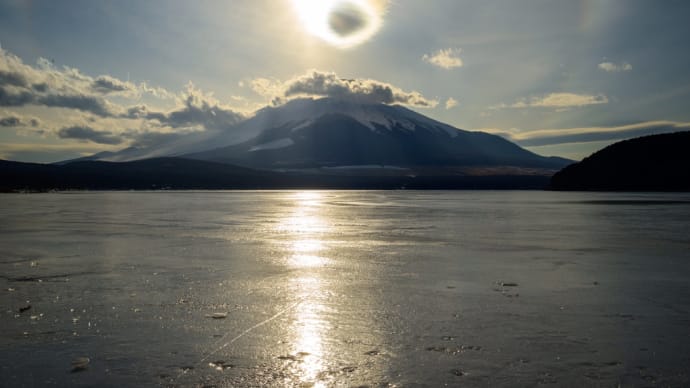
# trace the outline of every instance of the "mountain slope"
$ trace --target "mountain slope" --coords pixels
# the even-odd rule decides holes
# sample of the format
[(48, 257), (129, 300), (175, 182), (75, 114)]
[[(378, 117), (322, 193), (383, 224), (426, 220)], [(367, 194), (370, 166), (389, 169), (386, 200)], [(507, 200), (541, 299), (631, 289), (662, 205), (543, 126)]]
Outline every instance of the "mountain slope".
[[(402, 107), (379, 104), (364, 104), (328, 99), (314, 100), (296, 100), (277, 108), (267, 108), (259, 112), (255, 117), (240, 125), (238, 131), (246, 135), (256, 133), (253, 137), (237, 143), (182, 155), (189, 158), (237, 164), (258, 168), (311, 168), (370, 165), (408, 167), (491, 166), (513, 166), (535, 168), (558, 169), (571, 162), (560, 158), (546, 158), (525, 150), (501, 137), (479, 132), (464, 131), (439, 122)], [(229, 139), (225, 137), (216, 144), (227, 143)]]
[(253, 168), (283, 169), (378, 165), (406, 167), (510, 166), (524, 168), (558, 169), (572, 162), (561, 158), (546, 158), (528, 151), (498, 136), (461, 130), (434, 120), (403, 107), (380, 104), (366, 104), (350, 101), (323, 98), (319, 99), (297, 99), (277, 107), (267, 107), (258, 111), (252, 118), (225, 129), (193, 133), (147, 148), (130, 147), (119, 152), (88, 157), (84, 160), (128, 161), (160, 157), (180, 157), (235, 164)]
[(556, 168), (563, 167), (563, 161), (544, 158), (524, 150), (502, 138), (493, 135), (455, 130), (454, 134), (443, 129), (413, 126), (411, 130), (400, 123), (393, 123), (389, 128), (377, 123), (367, 126), (350, 116), (338, 113), (329, 113), (306, 123), (299, 123), (266, 130), (251, 140), (235, 145), (202, 152), (184, 155), (189, 158), (237, 164), (261, 168), (309, 168), (368, 165), (411, 167), (486, 166), (510, 166)]
[(596, 190), (619, 191), (690, 191), (690, 131), (641, 137), (616, 143), (597, 152), (580, 162), (569, 166), (560, 171), (552, 177), (550, 187), (555, 190)]

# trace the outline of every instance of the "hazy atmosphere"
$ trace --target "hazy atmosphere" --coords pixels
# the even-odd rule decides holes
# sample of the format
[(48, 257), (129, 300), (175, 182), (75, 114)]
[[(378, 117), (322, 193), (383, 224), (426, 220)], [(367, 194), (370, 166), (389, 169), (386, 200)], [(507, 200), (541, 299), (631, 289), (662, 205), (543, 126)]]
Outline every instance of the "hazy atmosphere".
[(690, 1), (631, 0), (0, 0), (0, 377), (0, 387), (456, 387), (690, 387), (690, 69)]
[(690, 126), (690, 53), (687, 49), (689, 3), (685, 1), (600, 0), (554, 1), (464, 1), (358, 0), (354, 1), (278, 0), (227, 1), (92, 1), (0, 0), (0, 159), (35, 162), (51, 162), (134, 146), (147, 146), (193, 132), (226, 129), (248, 118), (261, 107), (282, 105), (291, 99), (333, 97), (401, 105), (458, 128), (499, 134), (534, 152), (578, 160), (615, 141), (639, 135), (687, 130)]

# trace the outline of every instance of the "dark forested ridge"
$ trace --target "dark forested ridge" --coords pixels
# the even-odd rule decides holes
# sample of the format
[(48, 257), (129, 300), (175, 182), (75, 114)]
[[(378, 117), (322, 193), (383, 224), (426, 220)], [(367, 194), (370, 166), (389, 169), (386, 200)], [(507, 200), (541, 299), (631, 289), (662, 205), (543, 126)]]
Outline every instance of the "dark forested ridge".
[(172, 189), (177, 190), (200, 189), (214, 190), (225, 189), (434, 189), (543, 189), (548, 183), (549, 175), (525, 173), (521, 175), (514, 172), (484, 174), (478, 173), (465, 175), (443, 171), (418, 175), (402, 172), (398, 173), (364, 172), (355, 175), (332, 173), (276, 172), (250, 169), (226, 164), (179, 158), (159, 158), (128, 162), (79, 161), (62, 165), (40, 164), (0, 161), (0, 192), (64, 190), (151, 190)]
[(159, 158), (123, 163), (95, 161), (79, 161), (62, 165), (25, 163), (6, 161), (0, 161), (0, 189), (7, 191), (27, 190), (31, 191), (84, 189), (89, 190), (120, 189), (161, 189), (170, 187), (183, 188), (221, 188), (231, 186), (241, 187), (257, 185), (272, 174), (234, 166), (176, 158)]
[(597, 152), (578, 163), (573, 164), (556, 173), (551, 179), (550, 188), (556, 190), (590, 190), (613, 191), (690, 191), (690, 131), (647, 136), (618, 142)]

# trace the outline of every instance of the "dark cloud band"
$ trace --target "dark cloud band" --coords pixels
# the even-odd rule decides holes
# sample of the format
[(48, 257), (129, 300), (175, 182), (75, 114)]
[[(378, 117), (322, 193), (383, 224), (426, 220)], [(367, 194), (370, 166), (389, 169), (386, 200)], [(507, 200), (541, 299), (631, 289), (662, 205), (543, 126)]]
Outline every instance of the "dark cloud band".
[(121, 136), (117, 136), (107, 131), (98, 131), (86, 126), (71, 126), (73, 127), (62, 128), (57, 133), (58, 137), (65, 139), (73, 139), (100, 144), (113, 145), (121, 144), (124, 140)]

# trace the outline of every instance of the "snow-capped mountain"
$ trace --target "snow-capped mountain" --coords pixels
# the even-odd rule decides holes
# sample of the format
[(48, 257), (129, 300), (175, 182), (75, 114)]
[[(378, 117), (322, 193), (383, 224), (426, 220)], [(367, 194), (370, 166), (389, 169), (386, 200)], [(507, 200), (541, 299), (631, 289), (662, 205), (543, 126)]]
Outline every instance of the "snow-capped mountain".
[(259, 111), (251, 118), (225, 130), (192, 134), (158, 146), (145, 149), (130, 148), (107, 156), (104, 160), (123, 161), (166, 156), (180, 156), (188, 158), (241, 165), (256, 168), (279, 169), (373, 166), (401, 167), (506, 166), (544, 168), (560, 168), (569, 162), (563, 159), (542, 157), (526, 150), (498, 136), (480, 132), (464, 131), (434, 120), (403, 107), (380, 104), (369, 104), (324, 98), (294, 100), (278, 107), (268, 107)]

